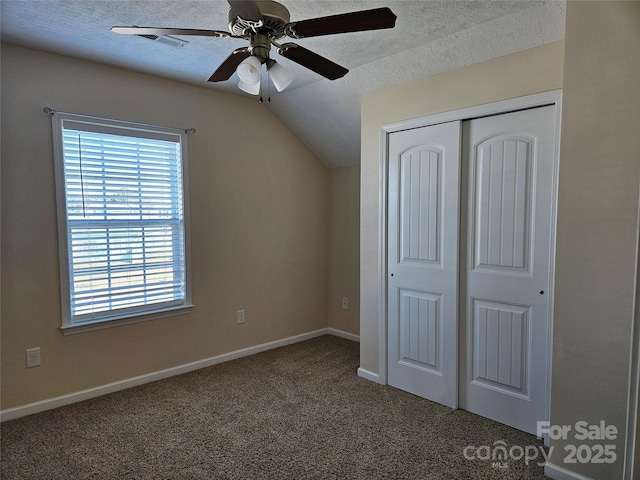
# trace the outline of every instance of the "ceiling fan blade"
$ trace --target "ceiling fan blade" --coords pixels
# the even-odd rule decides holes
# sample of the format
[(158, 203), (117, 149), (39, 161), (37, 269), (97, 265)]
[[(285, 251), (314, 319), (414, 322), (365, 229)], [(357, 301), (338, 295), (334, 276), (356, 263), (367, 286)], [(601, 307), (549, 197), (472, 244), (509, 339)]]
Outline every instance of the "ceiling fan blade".
[(141, 27), (133, 26), (129, 27), (123, 26), (113, 26), (111, 29), (112, 32), (120, 34), (141, 35), (181, 35), (186, 36), (190, 35), (203, 36), (209, 36), (222, 38), (226, 38), (231, 36), (228, 32), (213, 30), (192, 29), (172, 28), (150, 27)]
[(296, 44), (291, 43), (287, 43), (282, 45), (278, 52), (283, 56), (321, 75), (330, 80), (334, 80), (343, 77), (349, 70), (337, 64), (332, 61)]
[(287, 35), (293, 38), (302, 38), (334, 34), (390, 28), (395, 27), (396, 15), (387, 7), (361, 11), (316, 18), (287, 24), (285, 31)]
[(208, 80), (208, 82), (216, 82), (228, 80), (233, 74), (240, 63), (248, 57), (250, 56), (250, 50), (246, 47), (242, 47), (233, 51), (216, 70)]
[(233, 10), (240, 18), (254, 22), (259, 22), (263, 20), (263, 16), (258, 5), (256, 1), (252, 0), (227, 0)]

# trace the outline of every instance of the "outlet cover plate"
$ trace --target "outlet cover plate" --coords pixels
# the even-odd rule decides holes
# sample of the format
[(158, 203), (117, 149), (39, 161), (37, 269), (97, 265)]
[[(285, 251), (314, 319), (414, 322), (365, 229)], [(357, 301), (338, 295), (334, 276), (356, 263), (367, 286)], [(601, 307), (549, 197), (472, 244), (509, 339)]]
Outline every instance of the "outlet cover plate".
[(36, 367), (41, 365), (41, 358), (40, 347), (28, 349), (26, 351), (26, 368)]

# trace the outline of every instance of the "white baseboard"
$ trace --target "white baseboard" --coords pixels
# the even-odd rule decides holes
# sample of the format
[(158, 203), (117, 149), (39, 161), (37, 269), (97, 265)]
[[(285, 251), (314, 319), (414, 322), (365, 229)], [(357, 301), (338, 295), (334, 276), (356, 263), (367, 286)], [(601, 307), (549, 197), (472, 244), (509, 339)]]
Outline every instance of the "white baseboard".
[(349, 340), (360, 343), (360, 337), (357, 335), (351, 333), (336, 329), (332, 328), (328, 328), (327, 331), (328, 334), (343, 338)]
[(561, 467), (551, 463), (547, 462), (544, 469), (544, 474), (553, 480), (593, 480), (589, 477), (587, 477)]
[(360, 367), (357, 371), (358, 376), (360, 377), (376, 383), (380, 383), (380, 378), (378, 374), (367, 370)]
[(238, 350), (190, 363), (116, 382), (69, 394), (0, 411), (0, 422), (9, 420), (37, 413), (93, 398), (181, 374), (265, 351), (300, 342), (327, 334), (339, 336), (352, 335), (347, 333), (332, 329), (325, 328), (303, 334)]

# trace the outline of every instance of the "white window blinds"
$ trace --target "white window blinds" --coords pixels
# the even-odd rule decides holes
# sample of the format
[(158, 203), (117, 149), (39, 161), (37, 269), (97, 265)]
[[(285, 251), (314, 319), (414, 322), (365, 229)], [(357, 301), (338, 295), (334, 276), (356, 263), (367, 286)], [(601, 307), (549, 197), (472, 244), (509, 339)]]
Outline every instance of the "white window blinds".
[(59, 136), (62, 161), (58, 168), (63, 184), (63, 205), (64, 231), (61, 237), (66, 255), (66, 275), (61, 275), (68, 288), (63, 303), (67, 302), (67, 325), (115, 319), (179, 307), (187, 302), (187, 266), (185, 250), (185, 205), (183, 165), (184, 135), (161, 127), (140, 126), (99, 119), (64, 118), (64, 114), (55, 113), (59, 123)]

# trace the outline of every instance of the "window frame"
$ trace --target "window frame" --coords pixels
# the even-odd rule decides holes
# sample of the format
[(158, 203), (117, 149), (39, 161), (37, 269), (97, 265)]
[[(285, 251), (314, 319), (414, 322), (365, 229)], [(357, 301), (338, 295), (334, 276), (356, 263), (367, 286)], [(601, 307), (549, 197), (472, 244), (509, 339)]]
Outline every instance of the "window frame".
[[(53, 152), (54, 162), (59, 251), (59, 261), (61, 296), (62, 331), (66, 335), (123, 325), (190, 313), (193, 309), (192, 296), (190, 240), (187, 130), (174, 128), (56, 111), (52, 113)], [(70, 250), (68, 246), (68, 228), (67, 203), (63, 132), (66, 124), (82, 124), (89, 132), (114, 134), (126, 137), (151, 138), (155, 136), (174, 139), (180, 145), (181, 171), (184, 256), (184, 299), (177, 305), (142, 308), (137, 308), (133, 311), (128, 307), (114, 313), (98, 314), (88, 319), (74, 322), (71, 310), (71, 297)], [(145, 134), (136, 136), (136, 132)]]

